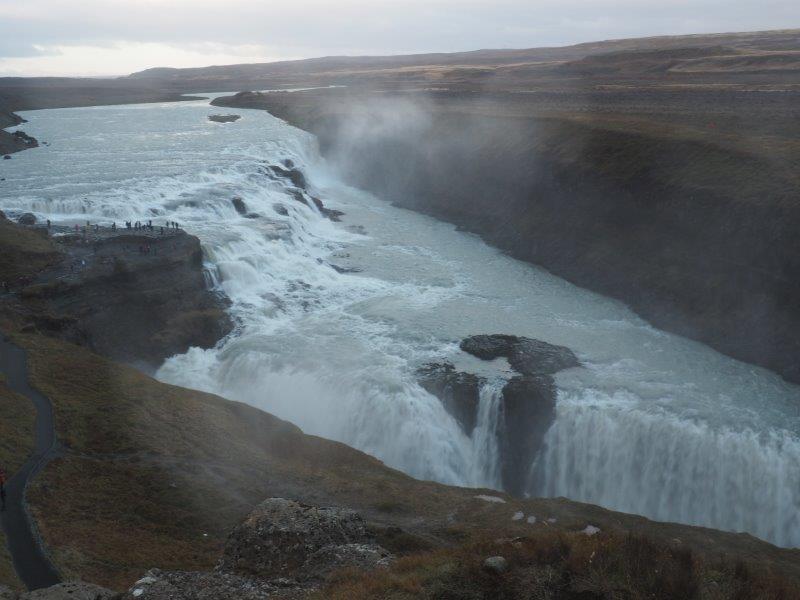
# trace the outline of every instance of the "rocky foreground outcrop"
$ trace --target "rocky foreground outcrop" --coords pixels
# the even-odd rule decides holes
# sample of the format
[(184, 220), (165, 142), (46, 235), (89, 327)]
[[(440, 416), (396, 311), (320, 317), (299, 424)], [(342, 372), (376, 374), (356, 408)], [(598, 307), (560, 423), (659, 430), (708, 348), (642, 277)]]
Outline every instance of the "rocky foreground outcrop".
[(71, 582), (56, 585), (49, 588), (23, 593), (16, 592), (4, 586), (0, 586), (0, 600), (118, 600), (120, 594), (93, 584), (78, 582)]
[[(0, 297), (0, 309), (25, 330), (37, 331), (83, 345), (110, 358), (154, 369), (166, 358), (194, 346), (209, 348), (230, 331), (232, 324), (225, 311), (225, 299), (208, 290), (204, 276), (202, 251), (198, 239), (181, 231), (112, 230), (92, 227), (86, 232), (63, 227), (18, 227), (0, 216), (2, 229), (8, 232), (14, 246), (6, 250), (18, 253), (21, 262), (28, 248), (46, 245), (40, 252), (49, 259), (35, 271), (27, 273), (16, 271), (0, 275), (10, 292)], [(19, 222), (32, 223), (24, 214)]]
[[(508, 379), (502, 389), (502, 417), (497, 434), (501, 443), (501, 471), (503, 487), (508, 492), (520, 495), (526, 492), (530, 465), (541, 446), (543, 438), (555, 415), (556, 390), (552, 375), (564, 369), (579, 366), (579, 361), (570, 349), (530, 338), (501, 334), (488, 335), (475, 335), (464, 339), (460, 344), (461, 350), (480, 359), (489, 361), (504, 357), (517, 374)], [(441, 400), (444, 407), (458, 422), (467, 435), (471, 435), (477, 423), (481, 390), (487, 383), (486, 379), (475, 374), (458, 371), (450, 362), (424, 364), (416, 373), (421, 386)]]
[(168, 572), (152, 570), (134, 584), (122, 598), (129, 600), (139, 598), (161, 600), (219, 599), (226, 600), (302, 597), (305, 593), (317, 589), (333, 571), (349, 567), (366, 570), (388, 566), (392, 559), (391, 554), (373, 541), (361, 516), (354, 511), (335, 507), (319, 508), (280, 498), (271, 498), (259, 505), (230, 535), (218, 565), (213, 572)]

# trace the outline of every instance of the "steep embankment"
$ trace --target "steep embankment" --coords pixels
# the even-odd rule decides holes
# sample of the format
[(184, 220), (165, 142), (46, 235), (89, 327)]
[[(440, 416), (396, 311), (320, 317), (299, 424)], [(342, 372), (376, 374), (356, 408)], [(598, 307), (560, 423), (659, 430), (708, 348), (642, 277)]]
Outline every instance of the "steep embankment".
[[(796, 197), (800, 182), (793, 164), (800, 152), (790, 139), (739, 135), (696, 127), (705, 121), (702, 112), (670, 123), (668, 118), (631, 118), (602, 109), (595, 114), (524, 114), (518, 95), (494, 98), (490, 104), (450, 94), (359, 97), (301, 93), (297, 94), (242, 94), (214, 103), (238, 108), (261, 108), (318, 135), (323, 151), (340, 165), (351, 181), (401, 205), (452, 221), (516, 257), (538, 264), (580, 285), (623, 300), (657, 326), (704, 342), (734, 357), (775, 370), (791, 381), (800, 381), (800, 312), (795, 301), (800, 295), (800, 259), (794, 249), (800, 218)], [(737, 112), (720, 116), (735, 125)]]
[[(226, 313), (224, 300), (208, 290), (203, 275), (202, 252), (198, 238), (181, 231), (111, 230), (107, 228), (76, 232), (64, 227), (22, 227), (0, 216), (0, 281), (9, 284), (9, 293), (0, 293), (0, 314), (21, 325), (81, 344), (112, 358), (155, 369), (166, 358), (194, 346), (210, 347), (231, 330), (232, 325)], [(57, 237), (49, 235), (56, 232), (63, 234)]]

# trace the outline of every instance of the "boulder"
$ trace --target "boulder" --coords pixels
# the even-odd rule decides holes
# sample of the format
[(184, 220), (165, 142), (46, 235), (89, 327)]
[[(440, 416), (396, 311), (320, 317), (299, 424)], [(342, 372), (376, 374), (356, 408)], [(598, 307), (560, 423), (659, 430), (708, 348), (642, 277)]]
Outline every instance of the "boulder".
[(501, 475), (504, 490), (515, 495), (524, 495), (528, 490), (530, 466), (542, 446), (544, 437), (555, 417), (556, 389), (552, 377), (548, 375), (527, 375), (511, 378), (503, 388), (503, 420), (501, 436)]
[(3, 159), (6, 160), (10, 160), (12, 157), (8, 154), (7, 154), (3, 156)]
[(58, 584), (54, 586), (34, 591), (21, 595), (19, 600), (114, 600), (118, 599), (122, 596), (116, 592), (91, 584), (76, 582)]
[(282, 216), (288, 216), (288, 210), (283, 204), (279, 203), (275, 203), (274, 205), (273, 203), (273, 210), (278, 214)]
[(483, 564), (484, 569), (490, 572), (497, 574), (501, 574), (505, 573), (508, 569), (508, 561), (504, 557), (500, 556), (493, 556), (486, 559)]
[(232, 203), (235, 209), (239, 214), (244, 215), (247, 213), (247, 207), (243, 199), (239, 196), (234, 196), (232, 199)]
[(547, 343), (539, 340), (511, 335), (496, 334), (494, 335), (477, 335), (466, 338), (459, 344), (462, 350), (484, 360), (491, 360), (501, 357), (507, 358), (512, 368), (524, 375), (541, 375), (552, 374), (567, 368), (579, 366), (579, 362), (572, 351), (568, 348)]
[(333, 507), (319, 508), (280, 498), (271, 498), (260, 505), (230, 534), (217, 570), (247, 577), (269, 580), (282, 578), (305, 582), (321, 577), (332, 569), (347, 565), (374, 566), (389, 559), (388, 552), (373, 543), (362, 518), (355, 511)]
[(467, 435), (471, 434), (476, 424), (480, 390), (485, 380), (473, 374), (456, 371), (453, 365), (449, 363), (430, 363), (418, 368), (417, 377), (420, 384), (424, 389), (439, 399), (445, 408), (457, 421)]
[(21, 225), (35, 225), (38, 219), (31, 213), (25, 213), (18, 218), (18, 223)]

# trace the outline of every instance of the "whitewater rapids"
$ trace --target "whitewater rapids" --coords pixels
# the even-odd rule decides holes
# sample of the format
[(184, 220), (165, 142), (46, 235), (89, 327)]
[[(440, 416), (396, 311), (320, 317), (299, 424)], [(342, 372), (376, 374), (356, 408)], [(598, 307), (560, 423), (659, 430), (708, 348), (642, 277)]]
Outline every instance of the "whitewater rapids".
[[(314, 138), (260, 111), (238, 111), (244, 118), (232, 124), (209, 123), (207, 116), (215, 111), (204, 100), (180, 103), (50, 110), (26, 113), (26, 131), (51, 145), (15, 155), (12, 161), (0, 161), (0, 207), (11, 214), (30, 211), (43, 218), (67, 222), (177, 221), (203, 242), (210, 284), (229, 297), (237, 329), (213, 350), (194, 349), (168, 360), (156, 374), (161, 380), (241, 400), (296, 423), (307, 432), (349, 443), (416, 477), (469, 486), (499, 487), (498, 431), (502, 384), (510, 376), (504, 362), (484, 363), (460, 354), (458, 340), (474, 333), (516, 333), (572, 348), (585, 365), (559, 374), (556, 419), (545, 439), (546, 449), (530, 463), (529, 494), (563, 496), (654, 518), (748, 532), (783, 546), (800, 546), (800, 389), (766, 371), (725, 357), (702, 345), (652, 328), (617, 302), (576, 287), (540, 269), (509, 258), (450, 225), (390, 205), (344, 184), (319, 156)], [(444, 359), (486, 377), (475, 431), (467, 437), (439, 402), (418, 385), (413, 372), (424, 362)], [(314, 192), (330, 207), (347, 213), (337, 224), (287, 194), (287, 182), (264, 176), (264, 167), (291, 158), (307, 175)], [(240, 195), (257, 218), (245, 218), (233, 208), (231, 197)]]

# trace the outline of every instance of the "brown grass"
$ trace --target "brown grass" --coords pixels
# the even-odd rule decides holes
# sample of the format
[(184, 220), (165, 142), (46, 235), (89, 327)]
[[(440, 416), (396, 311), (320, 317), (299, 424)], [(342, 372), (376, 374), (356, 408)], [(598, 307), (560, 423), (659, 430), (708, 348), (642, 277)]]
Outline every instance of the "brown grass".
[(60, 256), (54, 244), (46, 237), (30, 229), (19, 227), (0, 216), (0, 282), (11, 282), (21, 277), (29, 276), (38, 272), (48, 266), (58, 262)]
[[(739, 563), (721, 562), (705, 563), (684, 547), (658, 544), (639, 536), (602, 533), (591, 537), (581, 533), (546, 533), (541, 535), (511, 540), (493, 540), (417, 554), (399, 559), (389, 569), (366, 572), (347, 570), (336, 573), (315, 599), (338, 600), (364, 599), (401, 600), (420, 598), (443, 600), (511, 599), (572, 600), (603, 599), (648, 600), (688, 600), (692, 599), (735, 600), (790, 600), (800, 598), (800, 592), (779, 575), (753, 571)], [(503, 575), (487, 571), (482, 564), (488, 556), (504, 556), (510, 567)]]
[(11, 557), (6, 546), (6, 539), (2, 530), (0, 530), (0, 585), (4, 585), (16, 590), (22, 590), (24, 586), (18, 578), (14, 569)]

